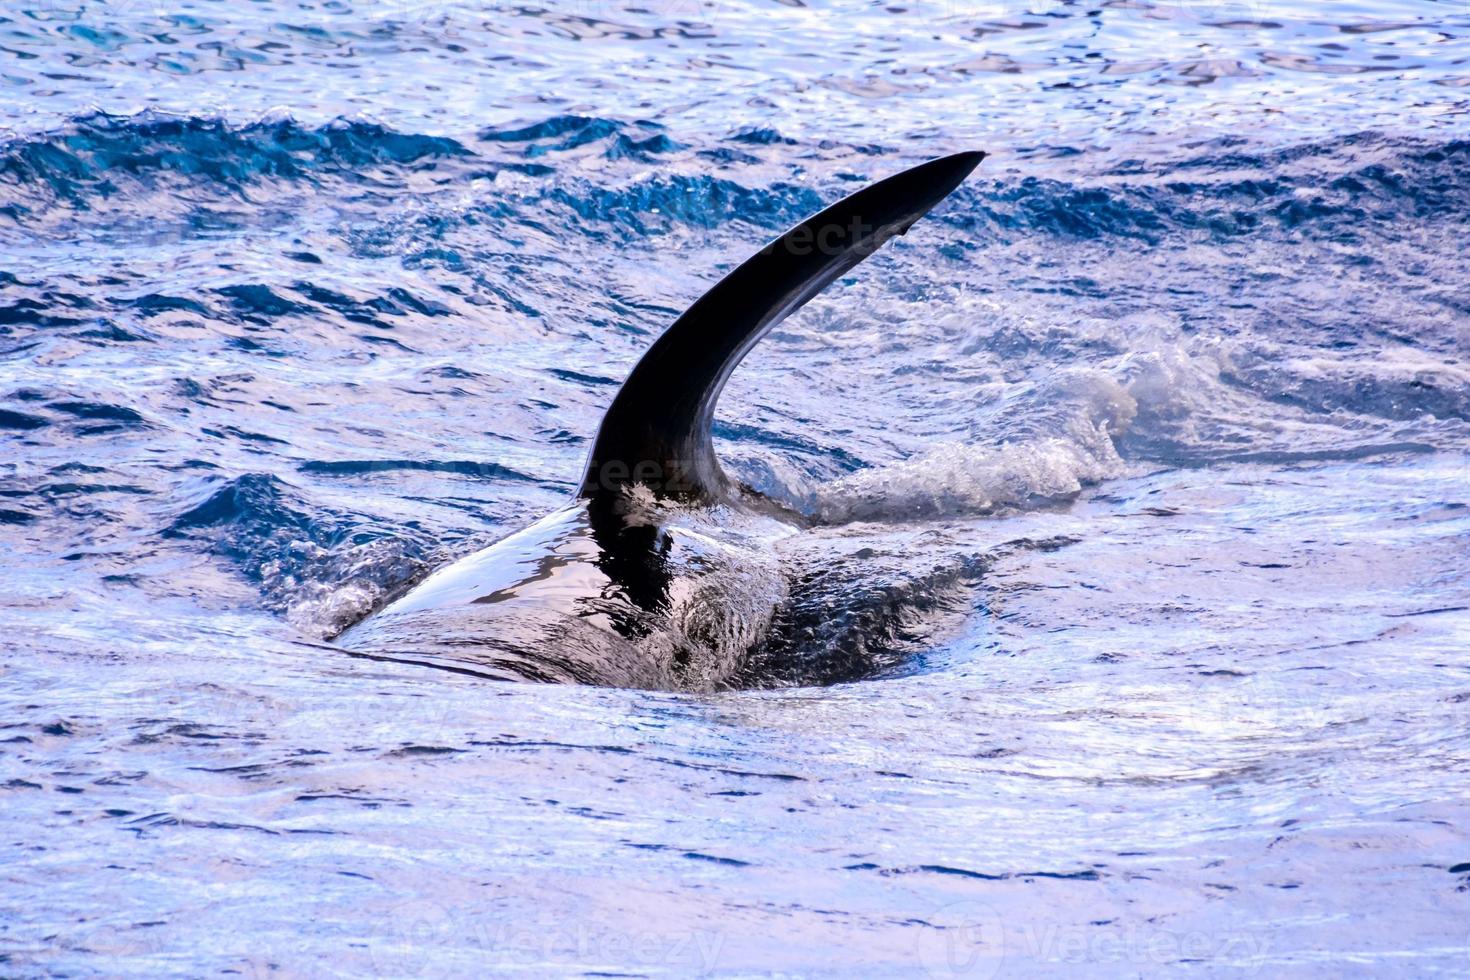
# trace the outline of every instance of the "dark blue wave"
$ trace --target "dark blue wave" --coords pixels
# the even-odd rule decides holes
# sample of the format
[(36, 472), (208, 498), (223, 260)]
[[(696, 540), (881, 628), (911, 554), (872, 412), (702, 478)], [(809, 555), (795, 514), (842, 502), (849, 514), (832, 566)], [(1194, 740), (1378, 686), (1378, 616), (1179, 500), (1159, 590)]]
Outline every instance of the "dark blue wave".
[(297, 468), (302, 472), (332, 475), (355, 475), (402, 470), (457, 474), (495, 480), (535, 481), (536, 478), (496, 463), (464, 460), (430, 460), (378, 459), (372, 460), (311, 461), (303, 463)]
[[(62, 131), (0, 146), (0, 210), (22, 223), (54, 207), (83, 212), (102, 200), (124, 200), (182, 180), (194, 184), (202, 197), (233, 198), (266, 181), (312, 185), (329, 179), (389, 187), (393, 171), (431, 169), (445, 188), (513, 168), (536, 182), (486, 193), (469, 212), (425, 221), (540, 220), (546, 210), (577, 220), (583, 234), (642, 236), (679, 224), (707, 229), (734, 220), (778, 228), (836, 198), (845, 178), (870, 179), (900, 165), (883, 161), (881, 148), (820, 144), (796, 152), (804, 168), (831, 174), (825, 193), (790, 181), (793, 141), (773, 130), (740, 130), (714, 145), (689, 145), (652, 123), (585, 116), (558, 116), (518, 128), (481, 130), (476, 149), (448, 137), (396, 132), (376, 124), (345, 120), (314, 128), (287, 119), (233, 126), (216, 119), (96, 115), (79, 118)], [(941, 219), (968, 232), (1009, 237), (1026, 234), (1081, 238), (1116, 237), (1158, 242), (1174, 234), (1224, 238), (1271, 233), (1348, 238), (1395, 221), (1459, 215), (1470, 209), (1470, 141), (1415, 142), (1362, 133), (1276, 149), (1249, 151), (1231, 139), (1195, 147), (1191, 156), (1164, 164), (1125, 161), (1086, 179), (1033, 175), (1001, 154), (988, 167), (1006, 166), (1005, 176), (974, 181), (943, 209)], [(34, 320), (51, 314), (22, 305), (0, 309), (0, 319)], [(591, 152), (605, 160), (591, 176), (572, 159)], [(664, 168), (651, 176), (639, 172), (651, 162)]]
[(75, 120), (60, 133), (10, 143), (0, 155), (0, 187), (13, 189), (0, 198), (12, 207), (12, 216), (48, 203), (85, 210), (93, 200), (122, 194), (122, 180), (148, 181), (165, 176), (188, 179), (234, 193), (260, 179), (304, 180), (321, 171), (347, 176), (376, 166), (423, 164), (440, 157), (469, 156), (469, 151), (455, 140), (442, 137), (398, 133), (373, 123), (346, 121), (311, 128), (287, 119), (234, 127), (219, 119), (167, 116), (151, 113), (123, 117), (99, 113)]
[(369, 518), (333, 511), (309, 502), (303, 492), (270, 473), (247, 473), (231, 479), (208, 478), (201, 485), (203, 499), (183, 511), (160, 532), (165, 539), (199, 539), (216, 555), (238, 567), (241, 574), (260, 585), (266, 606), (281, 611), (289, 605), (295, 581), (342, 581), (362, 571), (353, 568), (363, 560), (363, 549), (377, 544), (385, 547), (373, 559), (374, 570), (385, 581), (404, 581), (422, 572), (428, 542), (409, 527), (388, 528)]
[[(944, 211), (943, 220), (963, 228), (1012, 236), (1022, 233), (1085, 239), (1115, 237), (1157, 243), (1172, 235), (1199, 235), (1218, 240), (1242, 236), (1299, 234), (1353, 242), (1366, 232), (1389, 230), (1398, 222), (1443, 219), (1462, 221), (1470, 210), (1470, 142), (1415, 143), (1358, 133), (1337, 142), (1253, 153), (1230, 150), (1170, 163), (1168, 171), (1136, 169), (1088, 185), (1035, 177), (976, 182), (957, 195), (962, 204)], [(1377, 158), (1360, 163), (1360, 154)], [(1192, 179), (1178, 180), (1181, 171)]]

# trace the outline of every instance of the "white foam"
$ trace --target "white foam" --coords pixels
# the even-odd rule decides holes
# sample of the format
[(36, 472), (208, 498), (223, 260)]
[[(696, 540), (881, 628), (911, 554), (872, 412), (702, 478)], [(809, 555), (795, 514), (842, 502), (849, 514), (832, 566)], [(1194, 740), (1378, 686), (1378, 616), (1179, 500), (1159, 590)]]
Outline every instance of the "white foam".
[(1124, 465), (1112, 440), (1132, 422), (1138, 404), (1131, 393), (1101, 371), (1074, 372), (1023, 401), (1027, 411), (1011, 412), (1022, 436), (999, 443), (950, 442), (898, 464), (864, 470), (826, 485), (815, 493), (817, 517), (831, 523), (986, 513), (1074, 495), (1084, 486), (1120, 473)]

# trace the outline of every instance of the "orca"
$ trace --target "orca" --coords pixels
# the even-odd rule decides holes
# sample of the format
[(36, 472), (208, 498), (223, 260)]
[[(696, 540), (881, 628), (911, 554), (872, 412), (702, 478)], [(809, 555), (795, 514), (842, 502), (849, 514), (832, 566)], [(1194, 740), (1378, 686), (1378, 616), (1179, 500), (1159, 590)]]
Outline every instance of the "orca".
[(724, 277), (674, 321), (636, 364), (603, 418), (574, 498), (543, 520), (442, 568), (335, 638), (337, 647), (364, 656), (417, 663), (495, 679), (675, 690), (714, 690), (731, 684), (765, 636), (790, 587), (772, 545), (806, 525), (800, 514), (729, 478), (716, 457), (711, 430), (718, 397), (736, 366), (773, 326), (915, 222), (956, 189), (987, 154), (976, 150), (935, 159), (871, 184), (789, 229)]

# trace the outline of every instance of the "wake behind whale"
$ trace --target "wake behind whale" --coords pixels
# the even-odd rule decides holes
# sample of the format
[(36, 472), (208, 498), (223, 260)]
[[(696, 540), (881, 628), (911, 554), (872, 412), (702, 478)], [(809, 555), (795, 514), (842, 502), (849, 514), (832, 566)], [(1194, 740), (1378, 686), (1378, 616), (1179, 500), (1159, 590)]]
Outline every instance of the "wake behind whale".
[(986, 154), (970, 151), (937, 159), (877, 182), (796, 225), (726, 276), (673, 323), (636, 365), (606, 413), (575, 499), (545, 519), (435, 573), (337, 638), (337, 644), (355, 653), (415, 662), (494, 678), (701, 691), (747, 682), (759, 652), (790, 648), (790, 634), (772, 640), (772, 631), (792, 624), (777, 612), (804, 606), (774, 549), (780, 541), (802, 530), (803, 517), (729, 478), (716, 459), (711, 433), (714, 411), (724, 385), (740, 361), (773, 326), (911, 225), (957, 188)]

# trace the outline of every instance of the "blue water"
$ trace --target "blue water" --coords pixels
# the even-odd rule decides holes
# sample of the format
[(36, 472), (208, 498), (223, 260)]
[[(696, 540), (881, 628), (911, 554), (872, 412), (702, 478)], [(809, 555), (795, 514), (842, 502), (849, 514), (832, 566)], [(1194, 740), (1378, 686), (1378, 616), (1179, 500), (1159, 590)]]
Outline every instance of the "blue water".
[[(1053, 968), (1106, 977), (1182, 966), (1208, 975), (1464, 974), (1470, 949), (1470, 8), (1463, 3), (1063, 3), (574, 2), (554, 5), (17, 0), (0, 11), (0, 966), (6, 976), (322, 976), (807, 974), (1028, 976)], [(949, 202), (769, 336), (730, 382), (717, 431), (728, 468), (815, 519), (773, 556), (796, 587), (782, 617), (807, 628), (763, 652), (750, 689), (679, 693), (505, 684), (347, 656), (330, 638), (411, 580), (552, 510), (570, 491), (614, 387), (661, 328), (717, 277), (786, 225), (865, 182), (929, 157), (975, 147), (994, 154)], [(790, 674), (789, 662), (848, 664), (861, 653), (866, 671)]]

